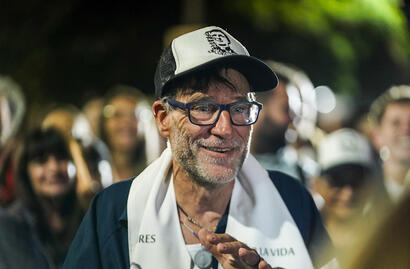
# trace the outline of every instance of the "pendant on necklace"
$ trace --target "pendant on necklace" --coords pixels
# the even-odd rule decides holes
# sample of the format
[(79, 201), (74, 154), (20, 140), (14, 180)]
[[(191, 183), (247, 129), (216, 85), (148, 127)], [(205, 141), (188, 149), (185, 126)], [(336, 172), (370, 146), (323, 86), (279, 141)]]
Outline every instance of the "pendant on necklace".
[(194, 259), (194, 263), (201, 269), (205, 269), (210, 268), (210, 267), (212, 263), (212, 256), (210, 252), (204, 249), (201, 249), (195, 254)]

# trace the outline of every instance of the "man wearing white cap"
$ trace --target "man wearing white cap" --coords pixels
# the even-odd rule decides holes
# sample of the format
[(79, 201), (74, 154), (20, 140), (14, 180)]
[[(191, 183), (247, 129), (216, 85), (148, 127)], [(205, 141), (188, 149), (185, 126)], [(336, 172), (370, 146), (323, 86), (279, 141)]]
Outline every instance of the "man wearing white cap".
[(284, 174), (265, 171), (248, 152), (252, 126), (257, 121), (262, 105), (255, 101), (254, 92), (270, 90), (277, 86), (277, 78), (268, 66), (248, 53), (245, 47), (222, 28), (210, 26), (176, 37), (160, 57), (155, 76), (155, 91), (157, 99), (152, 108), (160, 134), (168, 139), (168, 147), (159, 158), (134, 179), (112, 185), (96, 196), (83, 222), (67, 256), (64, 268), (173, 268), (177, 269), (200, 268), (310, 268), (321, 265), (318, 259), (320, 243), (329, 239), (310, 195), (299, 183)]
[(385, 206), (387, 207), (387, 194), (383, 186), (381, 178), (375, 171), (378, 171), (370, 143), (367, 139), (355, 130), (348, 128), (343, 128), (329, 134), (320, 141), (317, 150), (318, 160), (321, 170), (320, 176), (312, 180), (313, 191), (315, 192), (315, 198), (331, 238), (339, 255), (343, 255), (351, 251), (356, 245), (357, 231), (356, 227), (365, 217), (369, 224), (365, 227), (370, 228), (384, 212)]

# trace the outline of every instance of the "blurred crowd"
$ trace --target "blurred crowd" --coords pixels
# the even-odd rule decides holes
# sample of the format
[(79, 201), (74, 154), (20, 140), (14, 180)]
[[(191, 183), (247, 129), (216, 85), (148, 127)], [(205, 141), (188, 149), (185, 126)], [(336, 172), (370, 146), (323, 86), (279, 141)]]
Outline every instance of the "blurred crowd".
[[(257, 100), (263, 104), (263, 110), (253, 130), (250, 151), (266, 169), (279, 170), (294, 177), (310, 191), (333, 242), (341, 268), (405, 268), (404, 264), (409, 265), (408, 244), (409, 233), (410, 139), (410, 85), (393, 85), (372, 102), (364, 113), (352, 116), (340, 101), (342, 97), (335, 95), (324, 103), (335, 102), (332, 112), (322, 113), (318, 102), (317, 90), (303, 71), (294, 66), (269, 60), (265, 62), (277, 73), (280, 83), (275, 90), (257, 95)], [(67, 251), (84, 214), (95, 194), (115, 182), (135, 177), (164, 150), (168, 143), (158, 133), (151, 109), (153, 97), (130, 85), (115, 85), (103, 95), (90, 98), (81, 108), (71, 104), (51, 104), (38, 123), (33, 124), (27, 109), (29, 105), (18, 83), (9, 77), (0, 75), (0, 268), (61, 268)], [(389, 251), (382, 247), (387, 242)]]

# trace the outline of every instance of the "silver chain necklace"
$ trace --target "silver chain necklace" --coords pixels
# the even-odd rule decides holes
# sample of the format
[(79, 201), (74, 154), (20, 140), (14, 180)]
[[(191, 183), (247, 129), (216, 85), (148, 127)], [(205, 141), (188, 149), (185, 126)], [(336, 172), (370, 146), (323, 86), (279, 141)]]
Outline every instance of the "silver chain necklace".
[[(199, 223), (194, 219), (187, 214), (179, 205), (177, 202), (177, 207), (184, 215), (188, 220), (190, 222), (200, 228), (205, 228), (204, 226)], [(207, 230), (209, 230), (208, 228)]]
[[(212, 256), (210, 252), (205, 249), (200, 249), (195, 255), (193, 259), (193, 261), (198, 268), (203, 269), (209, 269), (212, 263)], [(177, 208), (183, 213), (188, 220), (188, 221), (197, 226), (200, 228), (204, 228), (204, 227), (192, 218), (177, 204)], [(180, 223), (187, 229), (199, 240), (199, 237), (197, 233), (184, 222), (184, 221), (180, 220)]]

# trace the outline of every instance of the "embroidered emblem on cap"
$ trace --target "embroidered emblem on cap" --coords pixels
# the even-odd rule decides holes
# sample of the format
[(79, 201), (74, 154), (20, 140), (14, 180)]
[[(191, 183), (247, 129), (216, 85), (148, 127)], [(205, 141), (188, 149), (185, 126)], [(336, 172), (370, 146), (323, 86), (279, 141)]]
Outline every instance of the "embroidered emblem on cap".
[(231, 42), (227, 35), (223, 32), (221, 30), (215, 29), (205, 32), (205, 34), (206, 38), (209, 43), (211, 47), (211, 49), (207, 52), (212, 53), (214, 53), (220, 55), (226, 55), (237, 54), (230, 46)]

